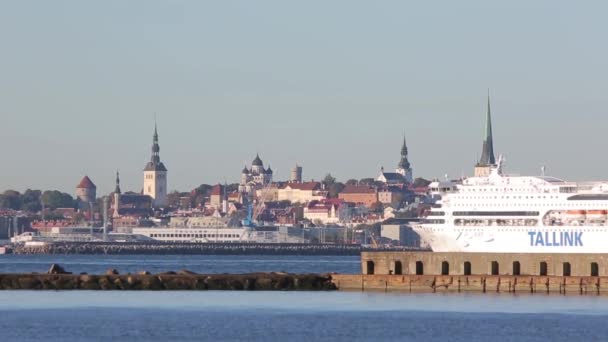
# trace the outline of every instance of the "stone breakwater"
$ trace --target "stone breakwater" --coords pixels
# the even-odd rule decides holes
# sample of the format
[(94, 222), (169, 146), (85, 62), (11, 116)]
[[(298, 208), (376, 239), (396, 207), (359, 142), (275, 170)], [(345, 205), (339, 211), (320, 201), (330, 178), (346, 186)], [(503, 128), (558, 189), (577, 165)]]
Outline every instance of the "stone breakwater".
[(121, 275), (115, 270), (110, 270), (102, 275), (70, 274), (54, 264), (48, 274), (0, 274), (0, 290), (142, 290), (151, 291), (174, 290), (201, 290), (286, 291), (322, 291), (337, 290), (331, 279), (331, 275), (311, 274), (265, 273), (241, 274), (222, 274), (206, 275), (185, 271), (150, 274), (146, 272)]
[(247, 243), (141, 243), (89, 242), (85, 243), (71, 242), (56, 242), (40, 246), (31, 246), (17, 245), (12, 247), (12, 254), (82, 254), (105, 255), (132, 255), (151, 254), (170, 255), (174, 254), (193, 255), (258, 255), (262, 254), (269, 255), (344, 255), (359, 256), (362, 250), (361, 245), (343, 244), (328, 245), (320, 244), (269, 244)]

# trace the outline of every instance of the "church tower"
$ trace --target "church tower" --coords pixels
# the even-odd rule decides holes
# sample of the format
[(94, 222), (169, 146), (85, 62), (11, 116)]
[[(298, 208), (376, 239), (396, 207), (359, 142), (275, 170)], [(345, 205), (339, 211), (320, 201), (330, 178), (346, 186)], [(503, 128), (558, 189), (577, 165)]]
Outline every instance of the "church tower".
[(143, 194), (149, 196), (153, 199), (152, 203), (153, 207), (164, 207), (167, 203), (167, 170), (164, 164), (161, 162), (159, 154), (160, 149), (158, 139), (157, 126), (155, 125), (153, 140), (151, 160), (147, 164), (144, 169), (144, 181)]
[(479, 161), (475, 167), (475, 177), (485, 177), (489, 175), (491, 170), (491, 167), (496, 165), (496, 163), (493, 146), (493, 138), (491, 117), (490, 102), (490, 97), (488, 91), (488, 98), (486, 120), (485, 135), (482, 147), (482, 152), (481, 157)]
[(120, 216), (120, 208), (121, 204), (120, 199), (121, 195), (120, 182), (120, 178), (118, 170), (116, 173), (116, 182), (115, 189), (113, 194), (114, 200), (113, 198), (114, 207), (113, 214), (113, 218), (119, 218)]
[(401, 151), (401, 158), (395, 173), (402, 175), (407, 183), (413, 183), (413, 171), (410, 163), (408, 159), (408, 150), (405, 135), (404, 138), (403, 143)]

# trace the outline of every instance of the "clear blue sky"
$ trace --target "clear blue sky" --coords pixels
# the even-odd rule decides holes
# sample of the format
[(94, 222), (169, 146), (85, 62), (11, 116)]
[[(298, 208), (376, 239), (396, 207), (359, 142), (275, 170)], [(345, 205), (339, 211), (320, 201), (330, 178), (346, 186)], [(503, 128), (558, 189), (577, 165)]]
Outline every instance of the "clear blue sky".
[(237, 181), (245, 162), (250, 163), (257, 153), (277, 171), (277, 179), (285, 179), (294, 163), (303, 164), (305, 178), (320, 179), (327, 171), (342, 179), (376, 176), (380, 167), (394, 168), (398, 161), (402, 135), (406, 132), (415, 176), (469, 175), (481, 149), (487, 88), (491, 88), (496, 152), (506, 154), (509, 172), (535, 173), (546, 164), (548, 173), (571, 180), (608, 179), (607, 147), (608, 117), (608, 27), (606, 2), (536, 1), (245, 1), (4, 1), (0, 2), (0, 189), (55, 188), (72, 193), (81, 176), (88, 173), (102, 194), (113, 189), (114, 170), (120, 168), (124, 190), (141, 190), (141, 171), (148, 159), (155, 116), (157, 112), (162, 159), (169, 168), (169, 188), (187, 191), (202, 183)]

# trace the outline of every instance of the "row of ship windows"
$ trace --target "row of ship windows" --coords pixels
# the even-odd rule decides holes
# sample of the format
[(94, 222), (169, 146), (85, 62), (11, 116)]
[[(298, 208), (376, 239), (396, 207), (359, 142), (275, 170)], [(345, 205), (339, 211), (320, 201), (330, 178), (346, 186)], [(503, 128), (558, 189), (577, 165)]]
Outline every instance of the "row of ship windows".
[(455, 196), (455, 198), (460, 199), (513, 199), (548, 199), (546, 198), (553, 199), (557, 199), (560, 197), (556, 196), (533, 196), (528, 196), (477, 196)]
[[(468, 219), (458, 219), (454, 220), (454, 226), (506, 226), (511, 227), (524, 226), (529, 227), (538, 225), (538, 220), (534, 219), (496, 219), (490, 220)], [(443, 219), (430, 219), (422, 221), (423, 223), (432, 224), (445, 224), (446, 221)]]
[(551, 206), (556, 207), (560, 206), (563, 207), (587, 207), (593, 203), (561, 203), (457, 203), (453, 205), (456, 207), (480, 207), (478, 206), (487, 207), (509, 207), (516, 206), (537, 207), (547, 207)]
[(507, 226), (511, 227), (516, 226), (534, 226), (538, 225), (538, 219), (495, 219), (489, 220), (467, 219), (457, 219), (453, 221), (455, 226)]
[[(534, 191), (538, 191), (538, 189), (536, 188), (481, 188), (477, 189), (473, 188), (462, 188), (460, 189), (464, 192), (471, 192), (475, 193), (480, 192), (519, 192)], [(561, 192), (557, 189), (548, 189), (543, 191), (548, 193), (551, 192), (555, 193), (559, 192)], [(560, 191), (563, 192), (572, 192), (572, 190), (563, 190), (565, 191)]]
[[(451, 214), (454, 216), (539, 216), (540, 213), (537, 211), (455, 211)], [(428, 216), (445, 216), (445, 212), (441, 211), (428, 212)]]
[(217, 238), (238, 238), (241, 237), (237, 234), (166, 234), (154, 233), (150, 235), (150, 237), (155, 238)]

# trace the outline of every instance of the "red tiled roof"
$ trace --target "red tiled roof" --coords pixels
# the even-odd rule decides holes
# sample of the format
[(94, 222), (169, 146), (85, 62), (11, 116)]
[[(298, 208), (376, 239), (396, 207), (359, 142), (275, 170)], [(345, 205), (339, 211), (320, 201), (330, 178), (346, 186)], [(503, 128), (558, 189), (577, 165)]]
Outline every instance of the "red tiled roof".
[(283, 188), (284, 189), (288, 187), (295, 190), (308, 191), (320, 190), (320, 183), (318, 182), (307, 182), (305, 183), (289, 183), (284, 185)]
[(80, 182), (77, 187), (77, 189), (93, 189), (97, 187), (95, 185), (88, 176), (84, 176)]
[(344, 189), (340, 193), (348, 194), (375, 193), (376, 191), (375, 189), (369, 186), (363, 185), (346, 185)]
[(218, 196), (222, 195), (222, 187), (219, 183), (218, 185), (216, 185), (212, 188), (211, 193), (212, 196)]

